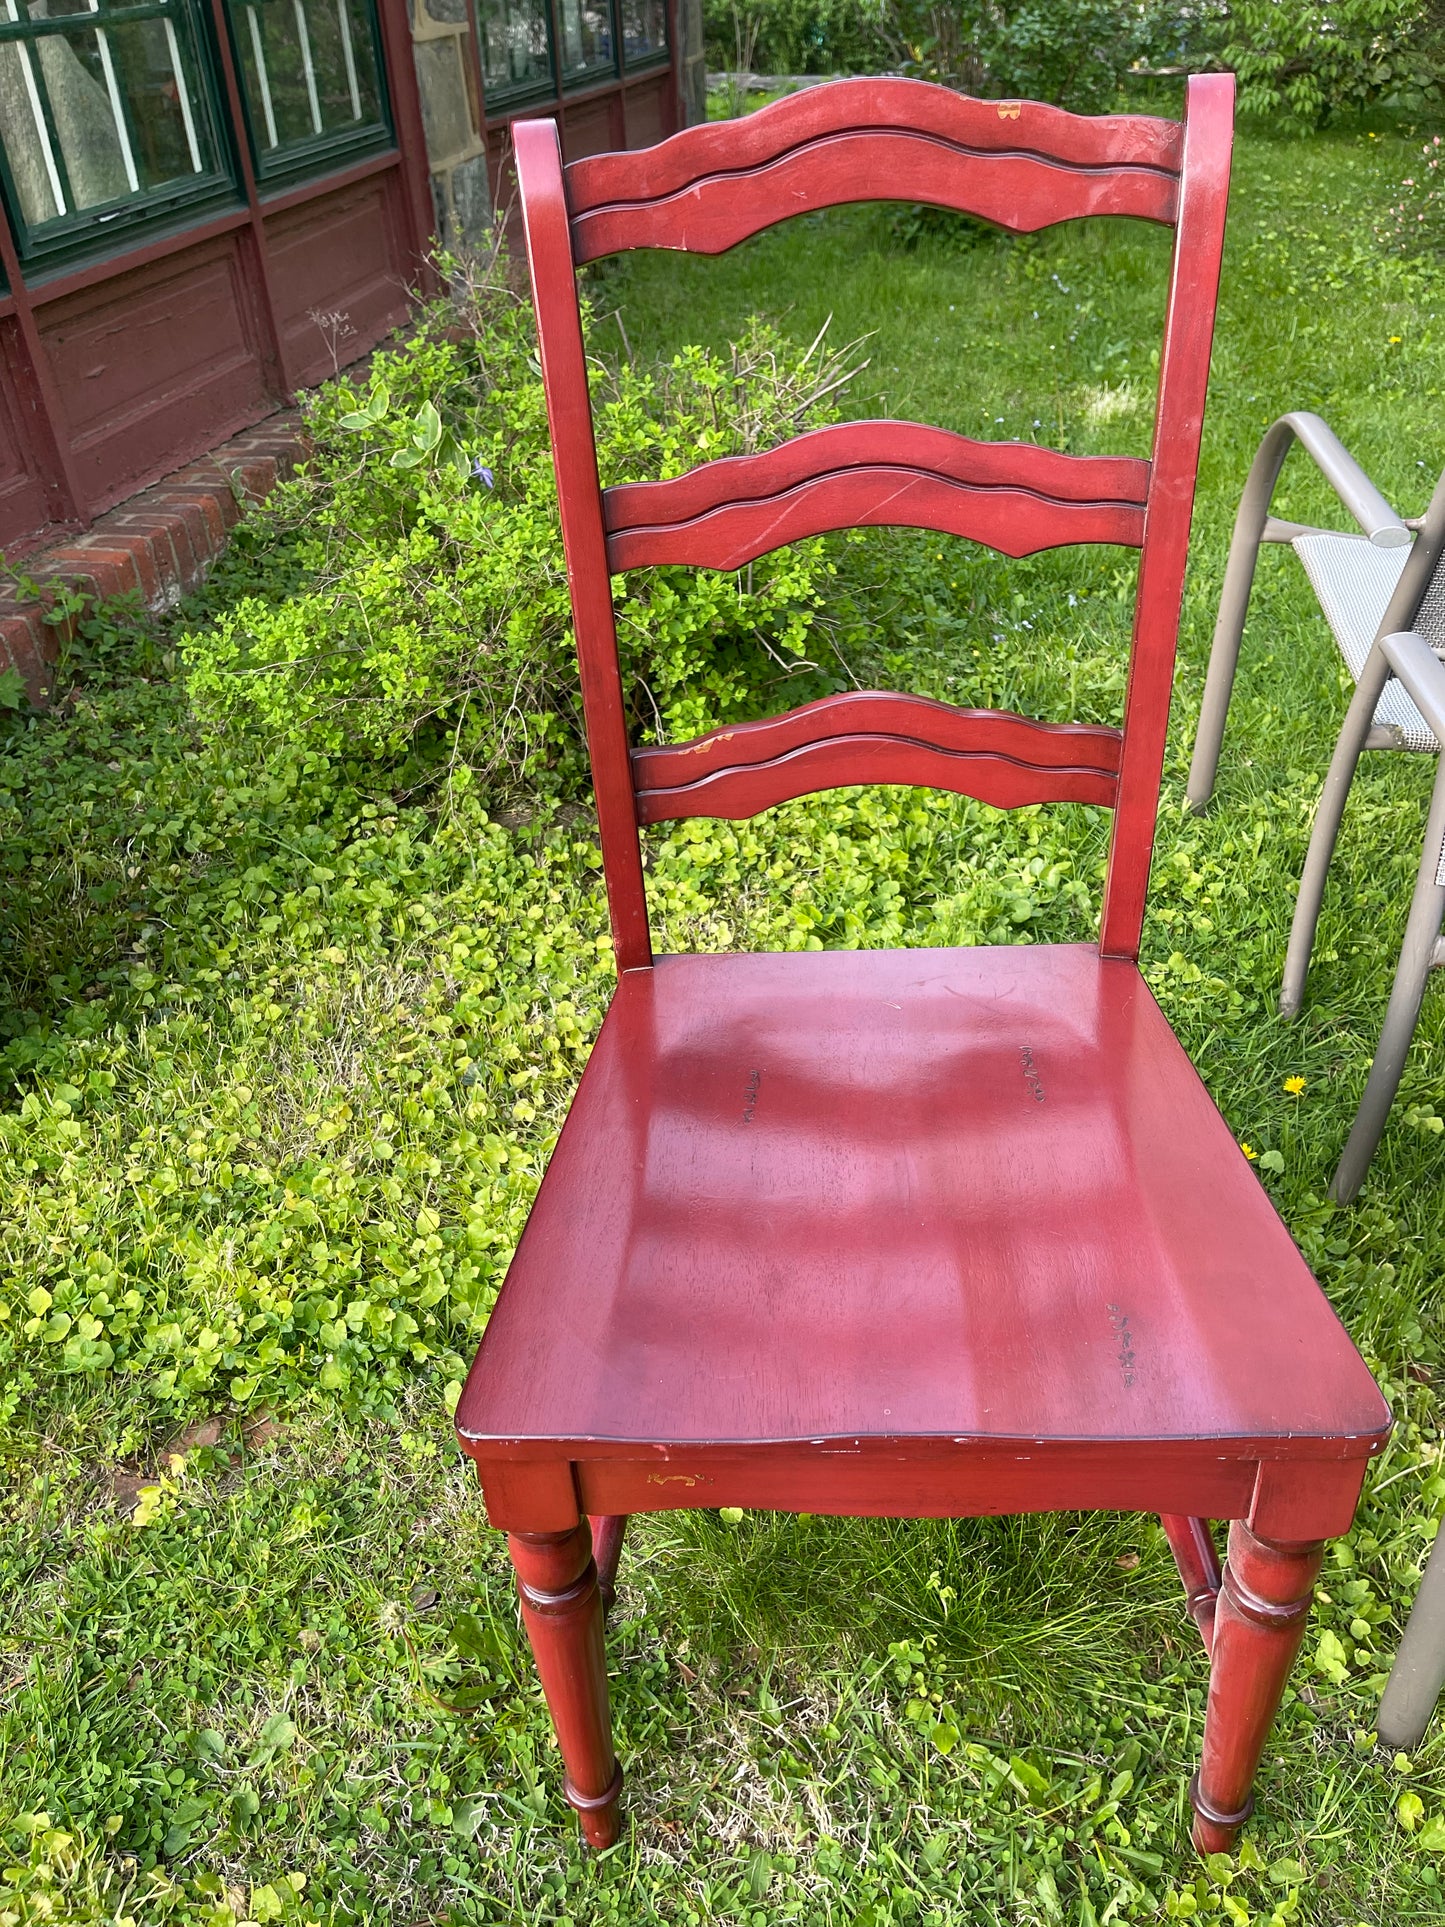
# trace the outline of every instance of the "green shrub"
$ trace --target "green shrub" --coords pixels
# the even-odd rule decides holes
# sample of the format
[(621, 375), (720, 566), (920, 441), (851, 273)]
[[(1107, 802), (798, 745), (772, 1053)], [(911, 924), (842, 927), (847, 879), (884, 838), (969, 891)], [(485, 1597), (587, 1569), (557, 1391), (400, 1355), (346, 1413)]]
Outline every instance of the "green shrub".
[(1445, 63), (1445, 11), (1436, 0), (1231, 0), (1206, 12), (1195, 37), (1239, 75), (1241, 108), (1303, 126), (1320, 126), (1342, 110), (1364, 108), (1377, 102), (1413, 104), (1437, 97)]
[(713, 0), (708, 0), (705, 18), (709, 64), (717, 68), (775, 74), (906, 72), (983, 95), (1038, 97), (1090, 111), (1113, 103), (1130, 68), (1140, 60), (1174, 57), (1181, 41), (1183, 8), (1171, 0), (1027, 0), (1019, 6), (996, 0)]
[(704, 0), (704, 30), (708, 65), (715, 70), (734, 71), (745, 68), (757, 72), (792, 75), (867, 72), (875, 66), (879, 45), (879, 31), (887, 0)]
[(1400, 184), (1399, 193), (1376, 225), (1377, 238), (1390, 250), (1404, 255), (1445, 254), (1445, 140), (1438, 134), (1424, 144), (1418, 161)]
[(997, 4), (995, 0), (968, 0), (956, 6), (944, 0), (886, 0), (881, 37), (894, 65), (902, 71), (982, 95), (1043, 99), (1083, 111), (1099, 111), (1114, 105), (1130, 68), (1150, 55), (1171, 24), (1176, 10), (1155, 0), (1028, 0), (1022, 5)]
[(1224, 66), (1239, 74), (1242, 109), (1296, 126), (1321, 125), (1342, 111), (1383, 103), (1411, 106), (1438, 99), (1445, 70), (1445, 9), (1438, 0), (1022, 0), (714, 0), (707, 0), (706, 31), (710, 66), (778, 74), (905, 71), (984, 96), (1022, 96), (1059, 102), (1086, 112), (1109, 107), (1135, 68)]
[[(306, 403), (311, 455), (255, 522), (250, 539), (267, 557), (264, 581), (184, 639), (192, 699), (212, 731), (248, 720), (274, 740), (337, 756), (459, 755), (501, 789), (554, 785), (580, 770), (576, 669), (545, 406), (529, 308), (510, 292), (499, 263), (460, 297), (426, 315), (403, 348), (374, 357), (367, 387), (341, 379)], [(682, 735), (777, 704), (769, 686), (792, 676), (807, 695), (825, 686), (807, 652), (833, 566), (816, 540), (783, 550), (734, 575), (663, 567), (628, 578), (618, 604), (621, 654), (636, 733)], [(847, 354), (829, 351), (822, 335), (804, 352), (763, 323), (753, 323), (726, 358), (689, 348), (659, 373), (593, 360), (590, 375), (603, 482), (675, 476), (707, 457), (746, 452), (834, 417), (833, 395), (848, 378)]]

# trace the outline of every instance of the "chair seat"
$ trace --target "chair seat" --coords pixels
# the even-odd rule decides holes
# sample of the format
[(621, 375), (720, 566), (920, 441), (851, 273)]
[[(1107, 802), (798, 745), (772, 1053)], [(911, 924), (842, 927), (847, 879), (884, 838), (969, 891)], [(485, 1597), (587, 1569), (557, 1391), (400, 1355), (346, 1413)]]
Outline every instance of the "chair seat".
[(671, 957), (622, 977), (464, 1391), (456, 1422), (467, 1441), (754, 1443), (848, 1438), (1263, 1441), (1267, 1456), (1304, 1456), (1333, 1439), (1337, 1456), (1365, 1455), (1389, 1423), (1381, 1396), (1133, 964), (1075, 946)]
[[(1411, 552), (1409, 548), (1378, 549), (1363, 535), (1313, 531), (1293, 538), (1291, 545), (1304, 567), (1353, 680), (1358, 682), (1389, 602)], [(1403, 748), (1431, 753), (1440, 748), (1418, 709), (1399, 682), (1392, 678), (1386, 685), (1372, 718), (1376, 727), (1394, 730)], [(1428, 595), (1419, 619), (1430, 620), (1430, 599)], [(1445, 635), (1428, 634), (1426, 639), (1439, 648)]]

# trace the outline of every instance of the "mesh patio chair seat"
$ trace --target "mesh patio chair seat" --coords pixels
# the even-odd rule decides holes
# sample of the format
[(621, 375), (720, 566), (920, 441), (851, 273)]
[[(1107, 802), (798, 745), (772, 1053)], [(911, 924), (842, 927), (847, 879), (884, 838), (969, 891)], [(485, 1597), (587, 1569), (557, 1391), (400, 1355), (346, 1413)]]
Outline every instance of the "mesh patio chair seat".
[[(1258, 551), (1263, 542), (1286, 543), (1299, 557), (1356, 688), (1339, 736), (1313, 827), (1293, 919), (1280, 996), (1280, 1011), (1289, 1018), (1300, 1008), (1331, 858), (1360, 753), (1368, 747), (1440, 754), (1445, 732), (1445, 566), (1445, 475), (1424, 516), (1407, 521), (1396, 513), (1320, 417), (1301, 411), (1274, 422), (1256, 453), (1237, 515), (1214, 637), (1188, 787), (1190, 805), (1201, 812), (1212, 795)], [(1445, 786), (1439, 767), (1407, 930), (1377, 1050), (1354, 1122), (1329, 1190), (1340, 1204), (1355, 1198), (1378, 1144), (1401, 1079), (1430, 970), (1445, 959), (1440, 933), (1445, 910)], [(1268, 509), (1286, 454), (1298, 440), (1359, 525), (1359, 533), (1322, 529), (1276, 519)]]
[[(1368, 536), (1311, 530), (1291, 538), (1290, 545), (1303, 567), (1353, 680), (1357, 686), (1409, 557), (1409, 545), (1381, 549)], [(1398, 679), (1389, 680), (1372, 714), (1372, 732), (1389, 734), (1392, 742), (1375, 744), (1422, 752), (1438, 752), (1439, 744)], [(1438, 651), (1445, 647), (1445, 581), (1431, 584), (1411, 626)]]

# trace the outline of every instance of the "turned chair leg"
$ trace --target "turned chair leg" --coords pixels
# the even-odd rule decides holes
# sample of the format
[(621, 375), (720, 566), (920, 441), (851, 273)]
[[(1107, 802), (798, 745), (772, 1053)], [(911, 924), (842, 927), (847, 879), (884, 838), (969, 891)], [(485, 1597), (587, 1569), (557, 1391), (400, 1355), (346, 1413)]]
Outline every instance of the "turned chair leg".
[(1170, 1544), (1185, 1591), (1187, 1609), (1197, 1625), (1207, 1651), (1212, 1648), (1217, 1599), (1221, 1585), (1221, 1571), (1211, 1529), (1208, 1520), (1186, 1515), (1160, 1515), (1160, 1521)]
[(592, 1518), (590, 1522), (593, 1557), (596, 1565), (598, 1584), (603, 1603), (604, 1614), (609, 1614), (615, 1602), (616, 1590), (616, 1578), (627, 1520), (625, 1515), (604, 1515)]
[(1193, 1840), (1200, 1853), (1230, 1852), (1239, 1829), (1253, 1811), (1253, 1785), (1259, 1760), (1304, 1632), (1323, 1544), (1279, 1544), (1262, 1540), (1238, 1520), (1230, 1528), (1228, 1553), (1216, 1608), (1201, 1767), (1189, 1790), (1194, 1809)]
[(566, 1533), (509, 1533), (509, 1549), (517, 1577), (523, 1617), (563, 1758), (565, 1797), (578, 1813), (583, 1834), (591, 1846), (602, 1849), (614, 1844), (620, 1831), (619, 1798), (623, 1778), (613, 1748), (603, 1640), (603, 1609), (589, 1528), (585, 1520)]

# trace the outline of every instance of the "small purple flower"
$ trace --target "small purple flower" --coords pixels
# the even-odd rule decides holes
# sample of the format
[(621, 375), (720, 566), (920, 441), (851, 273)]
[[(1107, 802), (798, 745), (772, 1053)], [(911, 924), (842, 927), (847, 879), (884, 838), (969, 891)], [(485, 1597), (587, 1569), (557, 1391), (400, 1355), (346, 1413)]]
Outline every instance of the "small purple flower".
[(493, 470), (485, 465), (478, 459), (473, 462), (471, 469), (472, 476), (481, 480), (488, 489), (493, 489), (495, 485)]

